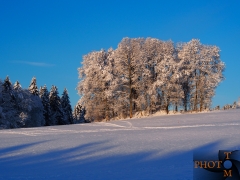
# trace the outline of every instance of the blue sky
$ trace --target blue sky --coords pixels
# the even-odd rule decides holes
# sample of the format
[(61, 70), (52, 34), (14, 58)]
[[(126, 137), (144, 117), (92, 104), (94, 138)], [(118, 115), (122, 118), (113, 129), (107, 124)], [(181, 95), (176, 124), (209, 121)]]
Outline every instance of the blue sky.
[(28, 87), (33, 76), (37, 77), (37, 83), (38, 87), (43, 86), (45, 83), (50, 91), (51, 85), (56, 85), (59, 89), (60, 96), (65, 86), (68, 89), (72, 106), (74, 106), (80, 97), (75, 89), (79, 80), (77, 68), (81, 66), (82, 56), (94, 50), (107, 49), (110, 47), (116, 48), (123, 37), (151, 37), (163, 40), (171, 40), (174, 42), (186, 42), (194, 38), (200, 39), (203, 44), (219, 46), (221, 50), (221, 60), (226, 63), (226, 69), (224, 73), (226, 78), (216, 90), (216, 94), (213, 100), (213, 106), (231, 103), (240, 97), (240, 60), (239, 56), (240, 48), (240, 0), (235, 0), (229, 1), (223, 0), (213, 1), (209, 0), (193, 1), (187, 1), (181, 0), (169, 1), (151, 0), (143, 1), (123, 0), (107, 1), (82, 0), (74, 1), (26, 0), (14, 0), (8, 1), (0, 0), (0, 77), (3, 81), (8, 74), (13, 83), (18, 79), (24, 89)]

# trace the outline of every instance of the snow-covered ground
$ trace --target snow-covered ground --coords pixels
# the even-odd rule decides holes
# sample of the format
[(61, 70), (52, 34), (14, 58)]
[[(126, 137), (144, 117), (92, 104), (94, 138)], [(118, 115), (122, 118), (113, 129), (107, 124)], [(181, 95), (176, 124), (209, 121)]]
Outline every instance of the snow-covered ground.
[(158, 116), (146, 118), (86, 124), (20, 129), (4, 130), (0, 130), (0, 179), (104, 179), (122, 179), (193, 179), (193, 152), (197, 150), (217, 151), (222, 149), (239, 150), (240, 146), (239, 135), (240, 137), (240, 109), (235, 110), (219, 111), (195, 114), (175, 115)]

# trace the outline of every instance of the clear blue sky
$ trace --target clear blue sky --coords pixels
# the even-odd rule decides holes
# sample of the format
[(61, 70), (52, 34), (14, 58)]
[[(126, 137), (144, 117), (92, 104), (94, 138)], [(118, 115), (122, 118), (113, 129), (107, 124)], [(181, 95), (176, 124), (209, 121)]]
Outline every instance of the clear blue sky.
[(226, 64), (226, 69), (224, 73), (226, 78), (217, 89), (216, 94), (213, 100), (213, 106), (231, 103), (240, 97), (240, 0), (234, 0), (229, 1), (223, 0), (210, 0), (192, 1), (176, 0), (172, 1), (148, 0), (144, 1), (126, 0), (99, 1), (89, 0), (85, 1), (81, 0), (72, 1), (41, 0), (0, 0), (0, 77), (3, 81), (8, 74), (13, 83), (18, 79), (24, 89), (28, 87), (33, 76), (37, 77), (37, 83), (38, 87), (46, 84), (49, 90), (54, 83), (59, 89), (60, 96), (65, 86), (68, 89), (72, 106), (75, 105), (79, 98), (75, 89), (79, 80), (77, 68), (81, 66), (82, 56), (94, 50), (107, 49), (110, 47), (116, 48), (123, 37), (151, 37), (163, 40), (171, 40), (175, 42), (186, 42), (194, 38), (200, 39), (203, 44), (216, 45), (220, 47), (221, 51), (221, 58)]

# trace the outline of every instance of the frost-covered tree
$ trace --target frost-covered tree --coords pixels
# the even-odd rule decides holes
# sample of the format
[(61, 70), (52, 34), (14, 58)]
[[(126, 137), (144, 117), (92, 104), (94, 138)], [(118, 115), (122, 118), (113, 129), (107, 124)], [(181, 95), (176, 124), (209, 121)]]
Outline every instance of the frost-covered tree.
[(39, 92), (37, 88), (36, 79), (37, 78), (33, 77), (28, 89), (28, 90), (31, 94), (30, 99), (31, 97), (31, 104), (29, 104), (29, 108), (30, 110), (29, 114), (30, 118), (29, 119), (26, 123), (26, 127), (36, 127), (45, 125), (45, 120), (43, 114), (44, 109), (43, 106), (41, 99), (39, 96)]
[(137, 110), (136, 103), (137, 96), (139, 95), (140, 83), (139, 83), (141, 80), (142, 72), (141, 68), (144, 68), (144, 64), (142, 60), (141, 51), (142, 46), (144, 42), (144, 38), (136, 38), (132, 39), (128, 38), (124, 38), (119, 44), (114, 54), (116, 73), (117, 77), (118, 77), (117, 81), (118, 87), (115, 92), (118, 92), (118, 104), (122, 105), (122, 109), (131, 119), (133, 116), (133, 110)]
[[(40, 110), (40, 115), (38, 109), (38, 108), (42, 109), (41, 104), (39, 108), (39, 103), (36, 103), (36, 101), (34, 101), (33, 95), (26, 89), (19, 88), (14, 90), (17, 92), (16, 97), (16, 102), (18, 115), (20, 118), (19, 127), (31, 127), (42, 126), (44, 123), (44, 119), (42, 118), (42, 114)], [(35, 118), (36, 117), (38, 118)]]
[(37, 86), (36, 78), (34, 77), (33, 77), (30, 84), (28, 89), (31, 94), (35, 95), (39, 95), (39, 92)]
[(75, 123), (84, 123), (85, 121), (85, 116), (86, 112), (84, 107), (79, 103), (81, 102), (78, 102), (74, 108), (73, 114), (74, 122)]
[(225, 67), (224, 63), (220, 60), (220, 53), (219, 55), (220, 50), (219, 48), (215, 46), (211, 46), (203, 45), (201, 43), (201, 53), (199, 65), (199, 100), (200, 98), (199, 107), (200, 111), (201, 111), (208, 108), (209, 109), (211, 104), (211, 100), (215, 93), (215, 90), (219, 83), (224, 79), (223, 74), (224, 69)]
[(147, 38), (144, 42), (144, 43), (141, 50), (141, 67), (139, 67), (140, 73), (139, 78), (140, 76), (139, 87), (139, 91), (137, 101), (136, 101), (141, 110), (146, 111), (148, 111), (148, 113), (152, 113), (156, 111), (158, 109), (160, 98), (159, 100), (159, 95), (157, 87), (152, 86), (156, 81), (157, 76), (156, 67), (159, 62), (161, 62), (163, 53), (161, 48), (164, 42), (154, 38)]
[(46, 126), (50, 126), (51, 124), (51, 112), (50, 108), (49, 93), (45, 84), (44, 87), (40, 87), (39, 98), (40, 96), (43, 107), (43, 115), (45, 120), (45, 124)]
[(58, 92), (56, 86), (53, 86), (50, 95), (46, 86), (40, 88), (40, 92), (38, 91), (36, 82), (36, 78), (33, 78), (28, 89), (23, 89), (18, 81), (13, 85), (12, 84), (8, 76), (7, 76), (3, 83), (0, 79), (0, 128), (9, 128), (30, 127), (34, 127), (46, 125), (69, 124), (69, 121), (73, 122), (71, 116), (72, 118), (72, 113), (71, 109), (69, 110), (70, 103), (68, 95), (66, 90), (64, 91), (62, 99), (65, 111), (62, 110), (61, 101), (60, 97), (58, 96)]
[(179, 43), (176, 47), (172, 41), (163, 41), (152, 38), (124, 38), (119, 44), (116, 50), (112, 50), (107, 52), (103, 50), (91, 52), (83, 57), (83, 65), (79, 70), (80, 81), (77, 88), (81, 98), (79, 102), (86, 109), (86, 113), (85, 117), (90, 120), (106, 120), (110, 118), (120, 118), (131, 117), (140, 113), (151, 114), (160, 110), (164, 110), (168, 113), (170, 109), (177, 111), (182, 108), (186, 110), (202, 111), (210, 108), (212, 97), (213, 97), (217, 86), (223, 79), (224, 64), (220, 59), (219, 48), (215, 46), (209, 46), (201, 44), (199, 40), (194, 39), (187, 43)]
[(58, 94), (59, 94), (58, 91), (57, 87), (53, 85), (51, 88), (49, 97), (50, 103), (51, 114), (51, 118), (50, 125), (61, 125), (65, 124), (63, 117), (63, 112), (61, 104), (61, 100)]
[(18, 127), (25, 127), (27, 121), (29, 120), (30, 116), (29, 117), (30, 108), (29, 108), (32, 102), (31, 99), (31, 93), (30, 95), (29, 91), (22, 89), (21, 84), (18, 82), (20, 81), (16, 81), (13, 87), (14, 91), (15, 103), (15, 109), (17, 112), (18, 117), (19, 115), (20, 120), (18, 122)]
[(3, 91), (7, 91), (11, 93), (13, 92), (13, 87), (11, 82), (9, 78), (9, 77), (8, 75), (5, 79), (3, 85), (2, 83), (3, 89)]
[(16, 103), (16, 99), (13, 87), (11, 82), (8, 76), (7, 76), (1, 86), (1, 103), (0, 101), (1, 113), (0, 126), (3, 128), (15, 128), (19, 127), (18, 122), (20, 121), (20, 117), (19, 119), (17, 109)]
[(65, 88), (62, 95), (61, 100), (61, 104), (63, 112), (63, 119), (66, 125), (67, 124), (73, 124), (72, 108), (70, 104), (70, 102), (67, 89)]
[(217, 86), (223, 79), (223, 72), (225, 65), (220, 59), (219, 51), (220, 53), (219, 47), (213, 46), (209, 46), (201, 44), (199, 40), (194, 39), (187, 43), (182, 43), (178, 45), (178, 57), (181, 63), (183, 78), (181, 83), (184, 91), (184, 95), (183, 102), (186, 110), (187, 103), (191, 103), (190, 104), (191, 109), (195, 111), (199, 110), (201, 111), (209, 107), (211, 103), (211, 100), (214, 94), (214, 91)]
[(101, 111), (102, 107), (101, 94), (103, 92), (101, 84), (101, 79), (100, 64), (104, 57), (104, 51), (99, 51), (101, 52), (92, 52), (88, 54), (83, 57), (83, 63), (82, 61), (83, 67), (79, 69), (79, 76), (81, 80), (78, 85), (78, 90), (79, 94), (83, 97), (80, 100), (83, 105), (87, 107), (88, 111), (86, 115), (87, 119), (94, 120), (102, 119), (105, 117), (101, 117)]
[(240, 108), (240, 96), (236, 105), (236, 108)]
[(15, 91), (16, 90), (17, 91), (22, 89), (21, 85), (20, 85), (19, 81), (16, 81), (13, 87)]
[(170, 105), (175, 106), (175, 111), (179, 105), (179, 103), (183, 93), (182, 92), (179, 83), (179, 79), (181, 75), (179, 71), (179, 64), (176, 59), (176, 54), (174, 46), (174, 44), (170, 41), (167, 42), (163, 42), (160, 47), (159, 50), (159, 56), (155, 62), (155, 80), (153, 83), (152, 87), (154, 90), (155, 88), (158, 95), (160, 102), (159, 102), (161, 109), (166, 111), (167, 115), (169, 113), (169, 109)]
[(78, 69), (79, 71), (79, 76), (81, 80), (78, 85), (78, 92), (82, 97), (80, 100), (81, 104), (88, 109), (86, 112), (86, 118), (90, 120), (97, 120), (108, 119), (112, 116), (110, 112), (113, 107), (109, 106), (112, 95), (112, 89), (111, 87), (113, 78), (112, 65), (112, 60), (110, 57), (112, 51), (110, 48), (108, 51), (102, 50), (98, 52), (92, 52), (88, 54), (83, 57), (83, 67)]

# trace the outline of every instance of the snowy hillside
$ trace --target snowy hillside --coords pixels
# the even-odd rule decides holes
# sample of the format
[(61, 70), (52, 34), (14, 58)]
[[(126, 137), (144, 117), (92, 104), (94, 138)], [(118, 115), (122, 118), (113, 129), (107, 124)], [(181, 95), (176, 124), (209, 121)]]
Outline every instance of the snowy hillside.
[(196, 114), (176, 115), (160, 116), (138, 119), (85, 124), (46, 127), (22, 129), (0, 130), (0, 179), (105, 179), (193, 179), (193, 151), (198, 150), (212, 150), (217, 152), (218, 150), (227, 149), (233, 150), (240, 149), (240, 143), (239, 139), (240, 131), (240, 109), (235, 110), (219, 111)]

